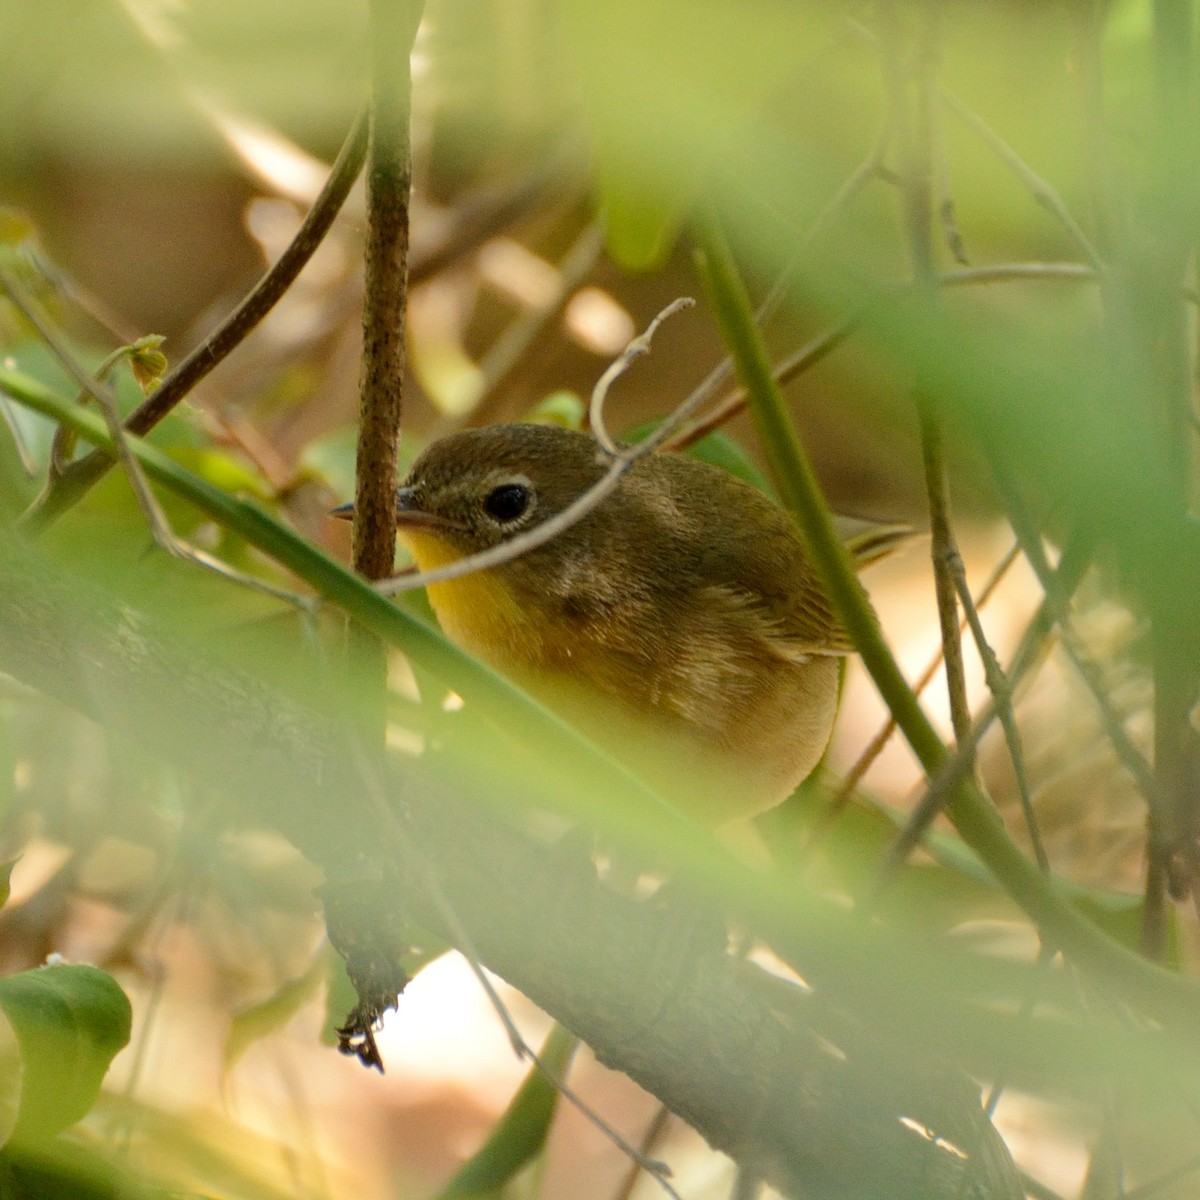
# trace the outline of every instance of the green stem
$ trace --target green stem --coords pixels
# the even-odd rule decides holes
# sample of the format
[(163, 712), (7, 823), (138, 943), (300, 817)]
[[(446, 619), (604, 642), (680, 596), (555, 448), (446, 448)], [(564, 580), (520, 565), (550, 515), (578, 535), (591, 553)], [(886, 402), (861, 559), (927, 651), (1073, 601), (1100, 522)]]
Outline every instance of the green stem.
[[(853, 640), (881, 696), (929, 777), (935, 776), (950, 754), (906, 681), (887, 644), (847, 554), (833, 528), (831, 516), (772, 374), (765, 346), (755, 323), (749, 298), (715, 216), (707, 213), (699, 222), (703, 269), (717, 318), (747, 392), (783, 497), (795, 516), (836, 613)], [(1044, 941), (1067, 954), (1129, 1002), (1162, 1019), (1184, 1019), (1194, 1029), (1200, 1013), (1188, 1010), (1197, 991), (1190, 982), (1147, 964), (1081, 915), (1010, 839), (997, 812), (970, 779), (962, 779), (956, 786), (946, 812), (960, 835), (1036, 925)]]
[(875, 615), (867, 601), (846, 548), (837, 533), (810, 462), (800, 442), (773, 374), (763, 341), (753, 319), (753, 309), (721, 229), (713, 216), (702, 220), (703, 271), (720, 326), (750, 400), (750, 408), (784, 504), (794, 515), (837, 613), (898, 722), (926, 770), (932, 775), (948, 752), (924, 714), (884, 640)]
[[(771, 878), (728, 862), (709, 838), (555, 716), (380, 595), (345, 568), (256, 507), (229, 496), (187, 472), (161, 452), (132, 436), (127, 443), (149, 476), (167, 486), (286, 567), (359, 622), (471, 700), (504, 713), (506, 727), (545, 737), (570, 758), (578, 777), (604, 793), (606, 830), (635, 837), (646, 850), (669, 848), (671, 858), (714, 885), (788, 959), (803, 962), (816, 936), (806, 929), (806, 904)], [(949, 811), (962, 836), (1052, 940), (1129, 1003), (1172, 1028), (1200, 1037), (1200, 990), (1195, 985), (1124, 950), (1074, 911), (1009, 840), (997, 817), (975, 789), (963, 785)], [(101, 419), (21, 373), (0, 367), (0, 391), (18, 402), (70, 427), (110, 457), (115, 451)], [(900, 685), (879, 686), (911, 743), (925, 747), (922, 760), (936, 767), (948, 754), (894, 665)], [(874, 618), (847, 559), (844, 580), (853, 599), (843, 613), (848, 625), (865, 623), (889, 660)], [(828, 521), (828, 512), (816, 490), (806, 507), (816, 522)], [(845, 554), (830, 528), (826, 553)], [(837, 916), (821, 908), (821, 920), (826, 924)], [(584, 814), (594, 821), (599, 811), (589, 804)]]
[[(391, 602), (335, 560), (254, 505), (228, 495), (183, 468), (158, 449), (129, 434), (126, 443), (147, 475), (186, 499), (225, 528), (236, 531), (250, 543), (313, 588), (325, 600), (341, 607), (358, 625), (410, 656), (413, 662), (488, 712), (504, 712), (506, 728), (516, 727), (545, 738), (570, 755), (589, 779), (613, 793), (609, 807), (636, 815), (650, 805), (655, 817), (690, 829), (690, 824), (664, 801), (561, 720), (503, 678), (447, 641), (441, 634)], [(0, 392), (71, 429), (96, 447), (102, 458), (114, 456), (113, 441), (100, 417), (60, 396), (33, 378), (0, 366)]]

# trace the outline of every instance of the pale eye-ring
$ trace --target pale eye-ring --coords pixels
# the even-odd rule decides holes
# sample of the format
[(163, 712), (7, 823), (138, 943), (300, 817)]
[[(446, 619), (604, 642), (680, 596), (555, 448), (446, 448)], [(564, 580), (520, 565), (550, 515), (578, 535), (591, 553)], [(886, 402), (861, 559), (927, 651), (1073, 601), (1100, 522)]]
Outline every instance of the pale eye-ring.
[(532, 498), (532, 490), (528, 485), (514, 482), (498, 485), (489, 492), (484, 500), (484, 509), (492, 518), (503, 524), (511, 523), (524, 515), (528, 509)]

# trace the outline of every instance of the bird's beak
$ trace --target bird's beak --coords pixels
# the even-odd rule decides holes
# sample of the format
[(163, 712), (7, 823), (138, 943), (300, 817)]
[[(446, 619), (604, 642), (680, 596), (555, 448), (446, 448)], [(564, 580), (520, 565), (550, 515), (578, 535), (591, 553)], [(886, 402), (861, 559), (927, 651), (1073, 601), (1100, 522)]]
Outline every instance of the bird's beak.
[[(438, 515), (422, 510), (415, 504), (415, 489), (408, 487), (402, 487), (397, 490), (395, 519), (398, 526), (425, 528), (455, 528), (455, 524)], [(345, 520), (353, 520), (355, 515), (355, 504), (351, 502), (339, 506), (330, 511), (329, 516)]]

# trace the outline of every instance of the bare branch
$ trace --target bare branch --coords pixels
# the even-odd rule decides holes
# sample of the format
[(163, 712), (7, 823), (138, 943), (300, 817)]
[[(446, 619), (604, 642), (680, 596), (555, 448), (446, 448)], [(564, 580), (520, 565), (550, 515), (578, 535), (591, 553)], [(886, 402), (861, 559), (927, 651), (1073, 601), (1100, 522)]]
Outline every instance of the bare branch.
[(620, 453), (619, 448), (608, 433), (603, 416), (603, 409), (610, 387), (639, 358), (649, 353), (653, 337), (660, 325), (667, 319), (682, 310), (694, 306), (695, 300), (689, 297), (683, 297), (675, 300), (654, 317), (644, 332), (633, 339), (622, 353), (601, 375), (593, 389), (589, 407), (589, 427), (606, 454), (613, 458)]
[[(849, 801), (868, 770), (880, 755), (897, 728), (895, 718), (890, 715), (846, 774), (813, 832), (809, 845), (814, 845), (832, 826), (838, 815)], [(977, 607), (984, 608), (1021, 552), (1019, 543), (1014, 543), (993, 570), (980, 593)], [(942, 664), (943, 650), (940, 640), (937, 650), (913, 685), (915, 694), (920, 696), (932, 681)], [(960, 634), (966, 623), (965, 617), (960, 624)]]
[[(164, 378), (160, 387), (129, 416), (124, 427), (140, 437), (150, 431), (262, 321), (294, 281), (328, 233), (361, 168), (367, 141), (366, 110), (356, 118), (322, 191), (289, 246), (235, 310)], [(24, 522), (29, 530), (38, 533), (80, 500), (113, 464), (112, 458), (95, 451), (74, 464)]]
[(411, 181), (410, 109), (411, 105), (410, 50), (420, 16), (420, 0), (373, 0), (370, 5), (371, 75), (372, 81), (370, 134), (367, 153), (367, 227), (363, 313), (363, 340), (352, 557), (356, 571), (372, 580), (387, 578), (393, 571), (396, 535), (394, 494), (406, 358), (409, 224)]
[(1025, 760), (1012, 702), (1012, 685), (1006, 677), (988, 640), (976, 605), (971, 594), (961, 557), (956, 554), (950, 565), (960, 603), (984, 667), (987, 685), (995, 703), (1013, 767), (1018, 792), (1036, 860), (1042, 871), (1049, 874), (1050, 866), (1033, 805)]

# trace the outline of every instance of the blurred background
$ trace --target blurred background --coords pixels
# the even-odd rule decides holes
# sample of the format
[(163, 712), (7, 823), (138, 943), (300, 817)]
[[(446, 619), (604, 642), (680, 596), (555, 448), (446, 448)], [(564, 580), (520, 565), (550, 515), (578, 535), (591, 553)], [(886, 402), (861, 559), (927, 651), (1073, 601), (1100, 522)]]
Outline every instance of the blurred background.
[[(1157, 496), (1172, 487), (1154, 403), (1159, 369), (1098, 273), (1189, 257), (1168, 236), (1195, 174), (1191, 124), (1163, 122), (1161, 4), (1048, 0), (890, 4), (610, 0), (427, 0), (412, 57), (413, 209), (402, 463), (434, 438), (464, 425), (532, 418), (578, 424), (595, 379), (661, 308), (681, 294), (702, 302), (662, 327), (652, 352), (614, 386), (607, 414), (615, 432), (666, 416), (726, 355), (696, 272), (689, 217), (699, 203), (720, 202), (756, 304), (780, 283), (783, 298), (762, 325), (777, 362), (843, 330), (849, 334), (786, 382), (788, 407), (835, 510), (928, 529), (915, 387), (940, 397), (955, 529), (976, 597), (1015, 542), (987, 444), (1010, 447), (1052, 560), (1079, 515), (1121, 502), (1133, 516), (1076, 596), (1072, 638), (1098, 670), (1109, 706), (1141, 755), (1151, 755), (1153, 694), (1141, 552), (1166, 565), (1174, 556), (1151, 538)], [(479, 1145), (524, 1075), (486, 998), (459, 957), (440, 958), (420, 973), (379, 1039), (388, 1073), (379, 1078), (322, 1044), (336, 973), (313, 897), (314, 871), (278, 837), (230, 830), (154, 757), (15, 683), (0, 680), (0, 859), (18, 859), (0, 925), (0, 967), (17, 972), (56, 954), (111, 970), (134, 1003), (133, 1034), (80, 1138), (121, 1151), (144, 1177), (186, 1195), (380, 1197), (432, 1195)], [(172, 364), (201, 344), (295, 236), (366, 96), (367, 6), (322, 0), (243, 4), (225, 0), (0, 0), (0, 200), (5, 251), (82, 362), (96, 366), (116, 347), (155, 333)], [(352, 495), (360, 355), (364, 202), (360, 183), (294, 287), (153, 438), (184, 465), (228, 489), (257, 497), (310, 538), (348, 559), (348, 529), (325, 514)], [(1112, 927), (1136, 943), (1147, 806), (1106, 733), (1106, 713), (1053, 637), (1018, 695), (1018, 717), (1041, 838), (1054, 870), (1109, 905)], [(996, 1119), (1020, 1164), (1060, 1196), (1121, 1196), (1091, 1154), (1106, 1129), (1103, 1105), (1047, 1092), (1003, 1095)], [(937, 324), (909, 318), (894, 298), (914, 272), (903, 182), (905, 138), (893, 88), (897, 70), (928, 79)], [(821, 869), (836, 893), (921, 792), (922, 771), (896, 736), (863, 772)], [(940, 638), (926, 536), (864, 574), (886, 634), (910, 680), (936, 664)], [(561, 1105), (544, 1162), (521, 1185), (544, 1196), (618, 1197), (628, 1168), (620, 1152), (576, 1112)], [(777, 822), (776, 835), (804, 840), (888, 715), (856, 661), (819, 790)], [(126, 555), (141, 517), (114, 473), (50, 537), (61, 550)], [(171, 564), (152, 574), (145, 600), (236, 630), (262, 610)], [(1022, 557), (980, 607), (991, 647), (1008, 664), (1043, 594)], [(655, 1118), (655, 1101), (580, 1054), (572, 1082), (634, 1144)], [(15, 404), (8, 406), (6, 514), (37, 493), (52, 428)], [(733, 1170), (675, 1121), (658, 1147), (688, 1197), (727, 1194)], [(27, 321), (0, 299), (0, 350), (10, 363), (72, 394), (76, 389)], [(1197, 1132), (1186, 1118), (1131, 1136), (1120, 1188), (1174, 1165)], [(1018, 841), (1031, 844), (1009, 751), (995, 730), (980, 749), (980, 774)], [(267, 570), (237, 538), (171, 503), (176, 532), (246, 568)], [(1012, 905), (963, 901), (962, 922), (1001, 921), (1028, 962), (1038, 947)], [(767, 466), (749, 415), (736, 411), (719, 432), (757, 474)], [(1194, 916), (1185, 905), (1171, 918), (1172, 961), (1193, 961)], [(502, 991), (531, 1043), (550, 1022), (515, 993)], [(967, 639), (967, 689), (975, 712), (987, 702), (983, 666)], [(951, 736), (941, 672), (925, 691), (928, 710)], [(1188, 416), (1177, 450), (1191, 466), (1196, 428)], [(131, 407), (139, 388), (121, 367), (117, 396)], [(1162, 158), (1180, 165), (1178, 191), (1163, 184)], [(1194, 1175), (1152, 1194), (1195, 1195)]]

